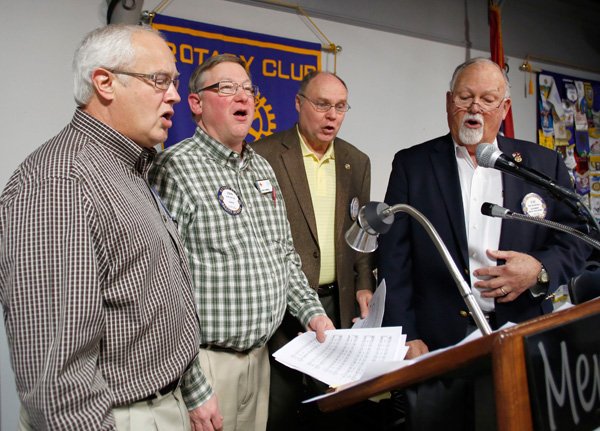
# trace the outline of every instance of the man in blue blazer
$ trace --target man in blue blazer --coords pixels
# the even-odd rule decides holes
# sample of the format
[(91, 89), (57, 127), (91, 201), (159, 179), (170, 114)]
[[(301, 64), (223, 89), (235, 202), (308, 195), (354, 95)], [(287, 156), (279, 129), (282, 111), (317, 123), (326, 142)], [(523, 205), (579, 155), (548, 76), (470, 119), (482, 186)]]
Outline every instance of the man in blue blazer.
[[(482, 203), (490, 202), (517, 212), (544, 218), (581, 229), (582, 225), (566, 205), (553, 199), (545, 190), (491, 168), (478, 167), (475, 148), (481, 143), (492, 144), (525, 165), (545, 174), (564, 187), (572, 187), (567, 170), (559, 154), (532, 143), (502, 137), (497, 134), (511, 104), (508, 82), (502, 70), (489, 59), (477, 58), (460, 65), (455, 71), (445, 101), (450, 134), (398, 152), (395, 157), (385, 200), (390, 205), (401, 203), (413, 206), (432, 222), (494, 330), (509, 320), (517, 323), (546, 313), (552, 309), (548, 295), (582, 269), (590, 250), (585, 244), (565, 234), (532, 224), (483, 216), (480, 210)], [(403, 326), (410, 347), (407, 357), (413, 358), (435, 349), (455, 344), (476, 327), (453, 279), (433, 243), (419, 223), (406, 214), (399, 213), (389, 233), (380, 237), (378, 275), (386, 280), (387, 292), (384, 326)], [(487, 384), (474, 374), (468, 378), (431, 380), (406, 392), (406, 398), (395, 392), (398, 401), (408, 400), (407, 429), (430, 430), (467, 430), (492, 427), (495, 419), (492, 411), (477, 405), (484, 395), (493, 393)]]
[[(524, 212), (578, 228), (582, 227), (569, 208), (563, 202), (558, 202), (543, 189), (491, 168), (478, 167), (474, 151), (479, 143), (491, 143), (526, 166), (546, 174), (562, 186), (572, 188), (568, 172), (559, 154), (532, 143), (502, 137), (497, 133), (510, 105), (510, 94), (507, 80), (502, 70), (489, 59), (476, 58), (456, 68), (446, 100), (446, 107), (450, 134), (399, 152), (395, 156), (385, 201), (389, 204), (405, 203), (422, 212), (434, 225), (494, 328), (508, 321), (519, 322), (538, 316), (551, 310), (551, 301), (546, 297), (580, 271), (590, 251), (585, 244), (569, 236), (540, 226), (519, 221), (498, 219), (482, 216), (480, 212), (481, 203), (489, 201), (519, 213)], [(384, 325), (402, 325), (410, 346), (409, 357), (415, 357), (428, 351), (453, 344), (464, 338), (473, 322), (456, 285), (429, 237), (416, 221), (405, 214), (398, 214), (390, 232), (380, 238), (379, 261), (379, 277), (385, 278), (388, 289)]]

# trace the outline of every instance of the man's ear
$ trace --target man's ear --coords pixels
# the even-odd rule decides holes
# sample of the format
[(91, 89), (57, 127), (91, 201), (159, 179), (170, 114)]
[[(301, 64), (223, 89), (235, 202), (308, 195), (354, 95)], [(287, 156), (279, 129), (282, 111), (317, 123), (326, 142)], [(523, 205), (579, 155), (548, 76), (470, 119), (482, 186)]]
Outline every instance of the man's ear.
[(505, 119), (511, 106), (511, 100), (512, 99), (508, 98), (503, 101), (503, 107), (504, 111), (503, 112), (503, 120)]
[(105, 69), (101, 68), (96, 68), (92, 73), (91, 80), (95, 90), (98, 96), (101, 100), (113, 100), (115, 96), (115, 91), (114, 84), (116, 79), (114, 74)]
[(202, 114), (202, 103), (203, 103), (202, 99), (199, 94), (195, 93), (190, 93), (188, 96), (188, 103), (191, 111), (194, 116), (197, 116)]
[(446, 93), (446, 112), (449, 113), (452, 111), (453, 105), (453, 97), (452, 92), (448, 91)]

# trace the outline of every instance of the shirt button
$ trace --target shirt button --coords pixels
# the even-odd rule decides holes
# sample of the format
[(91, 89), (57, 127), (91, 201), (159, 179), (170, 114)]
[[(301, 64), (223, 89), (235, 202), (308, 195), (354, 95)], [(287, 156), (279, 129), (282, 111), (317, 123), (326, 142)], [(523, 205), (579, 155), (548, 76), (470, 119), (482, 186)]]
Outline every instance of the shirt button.
[(316, 251), (314, 252), (313, 253), (313, 257), (315, 258), (319, 258), (319, 253), (320, 252)]

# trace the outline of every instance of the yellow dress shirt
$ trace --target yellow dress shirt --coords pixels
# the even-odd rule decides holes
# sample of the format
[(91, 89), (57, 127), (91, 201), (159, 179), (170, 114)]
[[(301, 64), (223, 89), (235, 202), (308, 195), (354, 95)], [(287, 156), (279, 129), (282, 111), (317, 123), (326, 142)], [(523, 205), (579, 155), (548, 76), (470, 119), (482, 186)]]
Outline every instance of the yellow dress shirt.
[(305, 170), (309, 186), (317, 227), (318, 242), (320, 249), (320, 272), (319, 281), (320, 285), (331, 283), (336, 280), (335, 267), (335, 210), (336, 188), (336, 173), (333, 141), (323, 156), (320, 160), (311, 149), (307, 146), (299, 132), (298, 133), (300, 140)]

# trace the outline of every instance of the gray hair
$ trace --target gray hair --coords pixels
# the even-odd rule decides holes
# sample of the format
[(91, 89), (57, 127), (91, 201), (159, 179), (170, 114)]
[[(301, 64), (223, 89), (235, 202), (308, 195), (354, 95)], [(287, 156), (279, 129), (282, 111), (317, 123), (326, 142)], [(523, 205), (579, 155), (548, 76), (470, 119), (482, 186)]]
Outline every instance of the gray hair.
[(505, 85), (505, 98), (510, 98), (510, 84), (505, 70), (501, 68), (498, 64), (492, 61), (491, 59), (483, 57), (475, 57), (459, 65), (455, 70), (452, 76), (450, 83), (450, 91), (452, 92), (456, 83), (458, 76), (468, 67), (472, 65), (481, 63), (488, 64), (495, 66), (501, 73), (504, 79)]
[(104, 68), (108, 70), (125, 69), (135, 62), (136, 52), (131, 39), (134, 34), (140, 32), (149, 32), (162, 37), (160, 33), (148, 26), (113, 24), (96, 29), (87, 34), (75, 52), (72, 66), (74, 77), (73, 87), (75, 100), (78, 106), (83, 107), (88, 104), (94, 92), (92, 81), (92, 72), (98, 68)]

